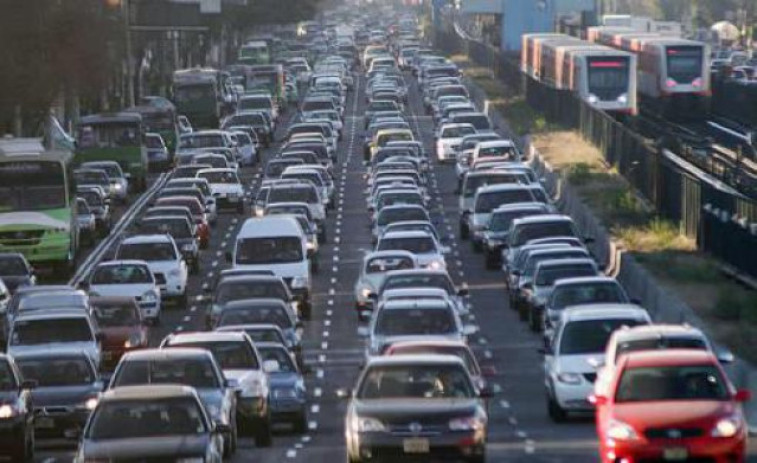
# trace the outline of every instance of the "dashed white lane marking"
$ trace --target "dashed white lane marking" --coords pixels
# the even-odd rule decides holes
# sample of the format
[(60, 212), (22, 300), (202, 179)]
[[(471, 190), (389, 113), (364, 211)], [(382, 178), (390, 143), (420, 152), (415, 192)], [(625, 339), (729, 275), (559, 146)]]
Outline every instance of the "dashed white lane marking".
[(324, 325), (328, 327), (329, 326), (331, 325), (331, 320), (328, 319), (324, 321)]
[(510, 404), (507, 400), (501, 400), (500, 399), (499, 404), (503, 409), (510, 409), (511, 405)]
[(321, 343), (321, 349), (323, 350), (327, 350), (328, 348), (328, 342), (325, 341)]
[(327, 305), (332, 306), (334, 305), (334, 300), (332, 299), (328, 299), (327, 301)]
[(195, 299), (197, 302), (198, 300), (198, 302), (203, 300), (203, 296), (201, 295), (197, 295)]
[(516, 426), (518, 422), (517, 418), (513, 417), (515, 416), (510, 416), (508, 419), (508, 421), (511, 425)]
[(332, 316), (333, 312), (331, 309), (329, 309), (326, 311), (326, 315), (329, 317)]
[(337, 283), (337, 279), (336, 277), (332, 277), (331, 280), (331, 284), (334, 285)]
[(491, 359), (492, 357), (492, 352), (488, 350), (487, 349), (484, 353), (484, 357), (487, 359)]
[(184, 316), (182, 320), (185, 323), (189, 322), (191, 319), (189, 315), (185, 316)]
[(321, 397), (322, 395), (322, 389), (320, 388), (315, 388), (314, 391), (314, 397)]
[(218, 266), (218, 262), (219, 261), (215, 260), (213, 262), (212, 260), (211, 266), (214, 268)]
[(530, 454), (534, 453), (536, 449), (535, 445), (535, 441), (528, 439), (526, 442), (525, 452), (529, 454)]
[(324, 376), (324, 370), (319, 368), (319, 369), (316, 370), (316, 376), (318, 379), (322, 379)]
[(301, 449), (303, 448), (303, 444), (299, 442), (297, 444), (296, 442), (294, 446), (295, 448), (296, 449)]
[(329, 331), (323, 331), (322, 335), (324, 338), (328, 338), (330, 335)]
[(310, 442), (311, 438), (310, 436), (306, 435), (304, 436), (302, 436), (301, 440), (303, 443), (307, 443)]
[(332, 296), (335, 294), (335, 290), (334, 288), (330, 288), (328, 291), (328, 293), (331, 297)]
[(308, 428), (310, 431), (314, 431), (317, 430), (318, 426), (318, 423), (315, 421), (310, 421), (308, 424)]
[(287, 459), (288, 458), (292, 459), (296, 458), (297, 454), (297, 452), (295, 449), (291, 449), (286, 452)]
[(516, 431), (516, 436), (519, 438), (524, 439), (528, 436), (527, 435), (524, 431), (518, 430), (520, 431)]
[(223, 241), (220, 243), (220, 247), (222, 248), (225, 248), (227, 244), (227, 241)]
[(338, 272), (338, 268), (337, 266), (333, 266), (332, 269), (332, 270), (334, 273)]
[(320, 354), (318, 357), (318, 363), (325, 363), (326, 361), (326, 355), (324, 354)]
[(316, 414), (320, 412), (320, 406), (317, 404), (313, 404), (311, 407), (311, 413), (312, 413)]

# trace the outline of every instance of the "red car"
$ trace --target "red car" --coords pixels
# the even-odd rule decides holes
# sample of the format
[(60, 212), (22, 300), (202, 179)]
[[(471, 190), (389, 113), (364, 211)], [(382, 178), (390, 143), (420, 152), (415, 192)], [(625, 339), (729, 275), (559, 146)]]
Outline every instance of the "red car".
[(198, 241), (201, 248), (204, 249), (208, 246), (210, 238), (210, 228), (204, 206), (196, 198), (188, 196), (171, 196), (169, 197), (160, 198), (156, 201), (155, 206), (179, 206), (188, 207), (193, 216), (195, 221)]
[(608, 388), (606, 396), (594, 396), (589, 399), (596, 404), (596, 422), (601, 461), (605, 463), (628, 463), (678, 461), (710, 461), (714, 463), (726, 463), (743, 462), (748, 430), (740, 403), (751, 399), (750, 391), (736, 390), (726, 377), (716, 357), (710, 352), (701, 350), (670, 349), (632, 352), (622, 357)]
[(99, 330), (103, 334), (101, 370), (112, 372), (122, 356), (128, 351), (147, 347), (148, 339), (148, 331), (141, 317), (138, 304), (134, 298), (124, 297), (92, 297), (91, 301), (94, 309), (94, 313)]

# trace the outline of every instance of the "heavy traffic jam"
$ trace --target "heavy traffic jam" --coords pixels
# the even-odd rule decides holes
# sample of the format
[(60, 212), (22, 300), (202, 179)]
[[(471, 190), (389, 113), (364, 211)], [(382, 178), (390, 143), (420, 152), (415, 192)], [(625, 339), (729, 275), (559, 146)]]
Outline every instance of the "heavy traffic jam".
[(518, 142), (490, 120), (455, 64), (421, 35), (416, 10), (374, 5), (370, 11), (327, 11), (294, 38), (254, 37), (240, 48), (236, 63), (223, 69), (193, 68), (175, 72), (171, 98), (147, 97), (120, 112), (85, 116), (77, 127), (75, 152), (46, 149), (37, 139), (0, 139), (0, 201), (4, 224), (25, 224), (0, 235), (0, 337), (7, 349), (0, 356), (0, 452), (13, 461), (139, 462), (312, 461), (559, 461), (625, 463), (666, 461), (733, 462), (746, 460), (748, 427), (741, 406), (751, 394), (733, 387), (722, 366), (732, 360), (694, 326), (658, 324), (592, 256), (589, 237), (560, 208)]

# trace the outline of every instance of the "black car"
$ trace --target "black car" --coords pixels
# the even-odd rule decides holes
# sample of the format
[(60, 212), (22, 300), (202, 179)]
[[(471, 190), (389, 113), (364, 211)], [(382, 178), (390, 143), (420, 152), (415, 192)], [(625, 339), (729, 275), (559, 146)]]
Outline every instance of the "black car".
[(118, 387), (103, 394), (83, 434), (75, 461), (181, 461), (203, 461), (209, 463), (222, 463), (223, 434), (229, 432), (229, 425), (213, 422), (193, 387), (173, 385), (147, 385)]
[(33, 382), (23, 381), (20, 373), (15, 363), (11, 357), (0, 353), (0, 456), (10, 457), (11, 461), (28, 461), (33, 459), (34, 449), (34, 415), (31, 391), (34, 386)]
[(138, 226), (138, 233), (147, 235), (150, 234), (167, 234), (171, 235), (180, 251), (187, 263), (191, 273), (198, 274), (200, 267), (200, 249), (198, 241), (196, 237), (196, 225), (184, 217), (176, 216), (156, 216), (140, 220)]
[(12, 252), (0, 253), (0, 278), (10, 293), (13, 294), (17, 288), (25, 286), (32, 286), (36, 284), (36, 279), (34, 270), (23, 255), (24, 254)]
[(83, 351), (56, 351), (41, 353), (17, 354), (15, 360), (24, 380), (36, 383), (36, 388), (31, 392), (36, 416), (34, 424), (36, 438), (60, 438), (78, 440), (90, 414), (97, 404), (99, 395), (103, 388), (94, 365), (89, 357)]
[(478, 463), (486, 461), (485, 450), (487, 437), (488, 417), (483, 397), (489, 395), (487, 390), (478, 393), (464, 363), (459, 357), (440, 355), (409, 355), (390, 357), (378, 357), (369, 361), (359, 378), (356, 389), (352, 393), (345, 420), (345, 437), (349, 462), (376, 461), (395, 461), (402, 458), (412, 458), (420, 461), (461, 460)]

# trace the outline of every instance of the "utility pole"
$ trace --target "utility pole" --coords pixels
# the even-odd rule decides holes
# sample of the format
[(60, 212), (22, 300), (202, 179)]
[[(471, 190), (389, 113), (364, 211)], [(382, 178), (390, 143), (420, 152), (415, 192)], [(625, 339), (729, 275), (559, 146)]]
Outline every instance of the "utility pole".
[(135, 97), (133, 59), (131, 40), (130, 19), (130, 15), (129, 0), (121, 0), (122, 13), (125, 31), (125, 42), (126, 65), (127, 87), (126, 103), (128, 107), (134, 106), (135, 102)]

